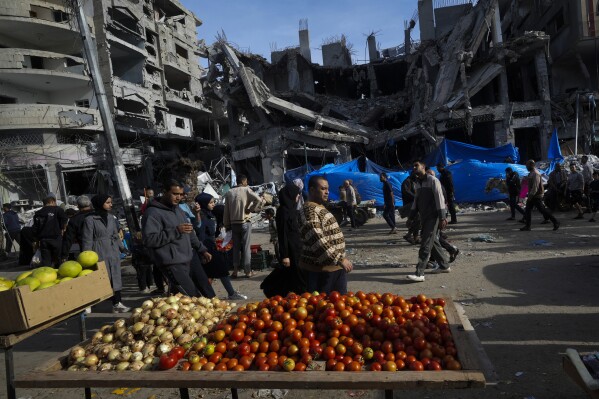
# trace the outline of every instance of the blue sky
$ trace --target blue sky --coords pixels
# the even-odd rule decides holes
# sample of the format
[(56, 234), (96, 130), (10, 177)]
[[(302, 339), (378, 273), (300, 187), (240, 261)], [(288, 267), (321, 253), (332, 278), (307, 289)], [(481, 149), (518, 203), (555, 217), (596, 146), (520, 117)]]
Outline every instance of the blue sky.
[[(270, 61), (271, 43), (275, 43), (278, 49), (299, 45), (298, 31), (300, 19), (307, 18), (309, 27), (313, 62), (321, 63), (322, 57), (319, 49), (325, 39), (345, 34), (349, 43), (353, 44), (353, 61), (360, 63), (365, 59), (366, 37), (370, 32), (377, 32), (377, 41), (382, 49), (404, 44), (404, 21), (410, 19), (417, 8), (417, 0), (376, 0), (372, 1), (356, 0), (253, 0), (225, 0), (217, 1), (181, 0), (182, 4), (194, 12), (204, 23), (198, 29), (198, 36), (208, 43), (214, 42), (218, 31), (224, 30), (228, 40), (241, 48), (263, 56)], [(418, 39), (418, 25), (411, 35), (413, 39)]]

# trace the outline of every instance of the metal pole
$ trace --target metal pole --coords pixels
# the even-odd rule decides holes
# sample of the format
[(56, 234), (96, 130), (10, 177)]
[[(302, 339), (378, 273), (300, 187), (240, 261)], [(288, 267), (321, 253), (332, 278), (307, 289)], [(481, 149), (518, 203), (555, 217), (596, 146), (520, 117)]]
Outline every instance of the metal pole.
[(304, 146), (305, 160), (305, 164), (307, 168), (308, 162), (307, 149), (306, 144), (304, 141)]
[(137, 231), (137, 223), (135, 222), (134, 209), (131, 194), (119, 145), (103, 82), (100, 71), (97, 55), (97, 50), (92, 38), (86, 19), (81, 0), (73, 0), (75, 10), (78, 24), (82, 38), (85, 51), (85, 57), (92, 76), (92, 80), (106, 137), (108, 144), (108, 148), (113, 162), (114, 172), (116, 176), (118, 189), (123, 202), (124, 210), (129, 230), (133, 233)]
[(11, 345), (10, 347), (4, 348), (5, 362), (6, 383), (7, 393), (7, 399), (16, 399), (16, 392), (14, 384), (14, 365), (13, 352), (13, 348)]
[(575, 131), (575, 155), (577, 155), (578, 146), (578, 142), (579, 122), (579, 95), (577, 92), (576, 101), (576, 112)]

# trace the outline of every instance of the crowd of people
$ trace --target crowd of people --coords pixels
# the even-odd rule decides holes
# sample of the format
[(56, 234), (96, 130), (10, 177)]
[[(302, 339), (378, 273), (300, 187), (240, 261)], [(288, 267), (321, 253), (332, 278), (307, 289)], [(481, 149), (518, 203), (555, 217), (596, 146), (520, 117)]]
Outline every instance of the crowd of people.
[[(215, 297), (212, 282), (220, 280), (230, 300), (248, 299), (234, 288), (233, 280), (241, 277), (250, 278), (254, 276), (251, 266), (252, 213), (260, 213), (267, 201), (249, 188), (247, 177), (238, 175), (238, 184), (227, 192), (221, 205), (209, 193), (201, 193), (194, 198), (188, 198), (191, 189), (176, 179), (163, 183), (161, 194), (155, 197), (152, 188), (145, 189), (145, 201), (140, 210), (141, 230), (131, 237), (131, 250), (140, 292), (158, 294), (178, 292), (191, 296)], [(353, 265), (346, 252), (343, 225), (356, 230), (356, 206), (360, 203), (359, 192), (348, 179), (338, 189), (343, 212), (340, 223), (327, 207), (329, 200), (329, 183), (324, 175), (309, 178), (306, 198), (301, 179), (285, 185), (278, 193), (279, 209), (265, 208), (263, 216), (269, 223), (270, 242), (274, 245), (278, 266), (262, 283), (261, 287), (267, 296), (308, 291), (347, 293), (347, 274), (352, 271)], [(57, 267), (63, 261), (76, 258), (81, 251), (94, 250), (108, 269), (114, 294), (112, 301), (114, 313), (127, 312), (131, 309), (122, 302), (121, 258), (126, 249), (118, 219), (112, 212), (112, 196), (100, 193), (90, 199), (86, 196), (77, 197), (78, 211), (65, 211), (58, 205), (54, 195), (48, 194), (43, 200), (43, 207), (35, 213), (31, 226), (22, 229), (18, 217), (9, 204), (3, 206), (3, 220), (7, 243), (6, 251), (10, 251), (13, 241), (19, 243), (25, 264), (30, 264), (34, 249), (39, 250), (39, 264)], [(425, 273), (447, 273), (461, 251), (448, 240), (446, 225), (457, 223), (454, 186), (451, 172), (442, 165), (437, 165), (439, 176), (422, 162), (414, 162), (410, 175), (401, 184), (403, 205), (398, 212), (406, 221), (407, 232), (403, 238), (411, 244), (420, 246), (415, 273), (407, 276), (408, 281), (425, 282)], [(531, 230), (532, 209), (536, 208), (543, 217), (543, 223), (552, 223), (555, 231), (561, 226), (545, 204), (545, 200), (553, 206), (567, 197), (577, 213), (576, 219), (582, 219), (585, 209), (593, 214), (589, 221), (594, 222), (599, 205), (599, 171), (594, 171), (587, 157), (582, 157), (582, 173), (571, 163), (569, 175), (558, 165), (549, 177), (547, 194), (541, 176), (532, 160), (525, 163), (529, 173), (526, 179), (527, 192), (524, 209), (518, 204), (523, 181), (511, 167), (506, 169), (506, 183), (509, 197), (510, 217), (506, 220), (515, 220), (516, 212), (522, 213), (523, 231)], [(384, 200), (383, 217), (390, 228), (389, 234), (397, 234), (395, 195), (387, 173), (380, 173)], [(232, 241), (232, 249), (228, 252), (218, 245), (227, 231)]]

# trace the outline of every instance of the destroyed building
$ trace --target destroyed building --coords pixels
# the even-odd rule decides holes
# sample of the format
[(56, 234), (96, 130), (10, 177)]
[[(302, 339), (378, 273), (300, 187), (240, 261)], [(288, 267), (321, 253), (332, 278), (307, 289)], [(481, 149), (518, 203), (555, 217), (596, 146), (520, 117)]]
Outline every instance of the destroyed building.
[[(77, 21), (74, 15), (76, 2), (63, 0), (0, 0), (0, 175), (3, 199), (10, 201), (25, 199), (39, 200), (50, 190), (60, 198), (105, 190), (115, 194), (112, 163), (105, 143), (102, 124)], [(200, 79), (203, 72), (196, 55), (198, 44), (196, 29), (202, 22), (176, 0), (144, 1), (113, 0), (89, 0), (82, 2), (87, 21), (97, 46), (100, 69), (129, 180), (136, 189), (133, 194), (143, 193), (140, 189), (154, 182), (156, 170), (183, 155), (193, 154), (205, 146), (212, 147), (213, 142), (207, 133), (210, 111), (204, 100)]]
[[(209, 46), (195, 36), (200, 20), (175, 0), (86, 0), (83, 4), (97, 47), (101, 73), (134, 197), (170, 170), (173, 162), (184, 156), (204, 161), (206, 170), (212, 159), (250, 176), (251, 183), (282, 182), (285, 171), (309, 164), (315, 166), (366, 156), (384, 167), (399, 168), (431, 151), (446, 138), (489, 148), (512, 142), (520, 149), (521, 160), (545, 158), (551, 133), (556, 128), (567, 150), (589, 153), (597, 140), (595, 98), (599, 81), (597, 49), (598, 0), (414, 0), (414, 17), (405, 23), (405, 32), (394, 48), (379, 49), (375, 31), (367, 35), (368, 60), (352, 61), (353, 51), (345, 36), (333, 36), (320, 43), (323, 65), (314, 64), (307, 20), (300, 21), (299, 44), (281, 50), (273, 49), (270, 60), (237, 50), (224, 36)], [(73, 17), (72, 0), (0, 0), (0, 184), (4, 200), (39, 199), (50, 190), (62, 199), (113, 185), (112, 166), (77, 24)], [(208, 59), (208, 70), (202, 70), (197, 57)], [(224, 182), (228, 173), (220, 171)]]
[[(446, 138), (493, 148), (510, 142), (520, 149), (521, 160), (545, 158), (551, 133), (557, 128), (561, 140), (577, 138), (578, 151), (588, 153), (597, 139), (595, 98), (599, 77), (597, 61), (595, 24), (599, 23), (598, 1), (468, 0), (418, 0), (416, 16), (419, 24), (420, 42), (412, 41), (411, 34), (416, 25), (416, 20), (406, 22), (404, 45), (379, 51), (374, 32), (367, 39), (369, 61), (358, 66), (351, 62), (351, 50), (344, 36), (327, 41), (321, 46), (323, 65), (312, 64), (307, 21), (300, 21), (299, 45), (271, 52), (271, 63), (258, 56), (237, 51), (223, 39), (204, 50), (211, 64), (207, 79), (206, 95), (226, 104), (230, 136), (223, 138), (232, 148), (232, 160), (255, 180), (281, 181), (283, 171), (309, 163), (316, 166), (364, 155), (387, 167), (398, 167), (424, 155)], [(575, 152), (573, 139), (566, 147)]]

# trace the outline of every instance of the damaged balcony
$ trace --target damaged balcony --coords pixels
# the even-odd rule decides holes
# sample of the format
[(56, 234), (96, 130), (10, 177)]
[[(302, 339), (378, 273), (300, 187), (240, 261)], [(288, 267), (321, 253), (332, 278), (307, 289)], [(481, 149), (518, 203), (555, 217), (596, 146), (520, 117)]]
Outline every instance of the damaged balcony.
[(15, 129), (72, 129), (98, 131), (102, 131), (102, 125), (99, 112), (95, 109), (73, 106), (46, 104), (3, 104), (1, 95), (0, 98), (0, 131), (9, 131)]
[(166, 86), (165, 90), (166, 102), (168, 107), (175, 108), (189, 112), (196, 112), (201, 111), (208, 112), (210, 111), (204, 108), (200, 97), (193, 93), (191, 89), (192, 84), (191, 83), (192, 77), (187, 73), (171, 66), (172, 65), (164, 65), (164, 74)]
[(150, 113), (150, 106), (155, 96), (151, 91), (143, 87), (115, 78), (113, 89), (115, 105), (115, 119), (117, 124), (133, 128), (150, 128), (153, 124)]
[(128, 8), (120, 7), (109, 7), (108, 12), (109, 20), (106, 28), (108, 32), (123, 41), (139, 48), (144, 48), (144, 29), (140, 23), (138, 18)]
[(133, 46), (117, 38), (108, 36), (110, 46), (109, 51), (113, 76), (115, 77), (134, 84), (144, 84), (144, 68), (146, 60), (145, 50)]

